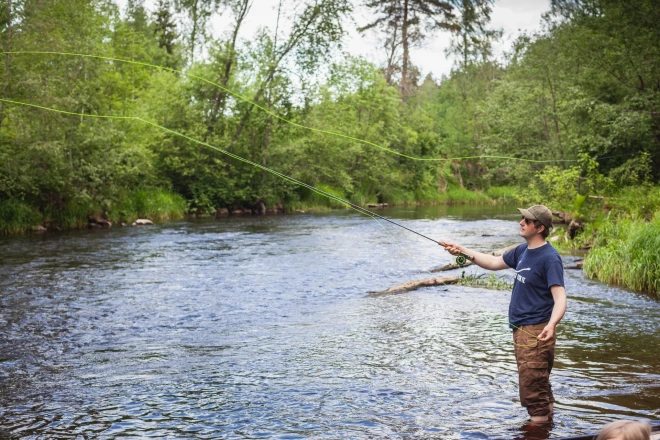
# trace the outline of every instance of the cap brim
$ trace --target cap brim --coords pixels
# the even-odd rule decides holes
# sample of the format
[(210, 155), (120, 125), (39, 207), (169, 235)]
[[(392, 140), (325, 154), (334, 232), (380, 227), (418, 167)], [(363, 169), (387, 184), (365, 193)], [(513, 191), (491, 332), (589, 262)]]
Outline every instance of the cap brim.
[(528, 209), (518, 208), (517, 209), (522, 215), (524, 217), (531, 220), (538, 220)]

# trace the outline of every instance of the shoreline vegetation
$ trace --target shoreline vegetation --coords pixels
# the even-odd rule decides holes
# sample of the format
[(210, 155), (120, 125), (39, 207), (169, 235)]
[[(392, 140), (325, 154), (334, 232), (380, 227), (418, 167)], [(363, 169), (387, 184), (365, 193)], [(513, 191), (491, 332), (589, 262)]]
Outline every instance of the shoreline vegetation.
[[(247, 215), (260, 215), (280, 213), (287, 214), (326, 211), (336, 209), (350, 209), (340, 202), (323, 197), (308, 190), (297, 200), (279, 201), (271, 205), (266, 205), (261, 199), (250, 205), (236, 205), (217, 209), (207, 213), (191, 210), (189, 202), (179, 195), (163, 189), (151, 188), (122, 193), (115, 202), (106, 202), (107, 209), (103, 210), (96, 204), (62, 204), (60, 208), (43, 211), (22, 201), (13, 199), (0, 200), (0, 235), (20, 235), (25, 233), (101, 227), (130, 224), (139, 218), (155, 221), (175, 220), (190, 216), (213, 216), (217, 217)], [(424, 200), (415, 200), (412, 196), (400, 198), (385, 197), (379, 200), (375, 197), (355, 199), (327, 186), (322, 186), (322, 190), (369, 209), (376, 209), (388, 206), (430, 205), (453, 204), (480, 204), (515, 203), (517, 199), (517, 189), (512, 187), (494, 187), (484, 192), (468, 190), (464, 188), (450, 188), (445, 192)]]

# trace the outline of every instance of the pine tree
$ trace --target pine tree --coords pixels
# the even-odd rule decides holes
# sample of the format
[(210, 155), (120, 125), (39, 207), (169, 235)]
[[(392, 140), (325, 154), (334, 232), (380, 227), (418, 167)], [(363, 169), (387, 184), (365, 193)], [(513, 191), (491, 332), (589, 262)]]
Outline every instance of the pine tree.
[(173, 20), (173, 16), (170, 9), (170, 0), (159, 0), (154, 15), (155, 29), (154, 31), (158, 40), (159, 47), (165, 48), (168, 54), (172, 56), (175, 46), (175, 40), (177, 39), (176, 26)]
[(441, 29), (454, 31), (460, 29), (453, 12), (454, 7), (451, 3), (439, 0), (369, 0), (366, 5), (377, 14), (377, 18), (370, 23), (358, 29), (360, 33), (373, 28), (381, 28), (388, 34), (400, 30), (403, 53), (400, 88), (403, 96), (406, 97), (410, 82), (409, 74), (410, 68), (410, 58), (409, 53), (411, 45), (421, 42), (428, 33)]

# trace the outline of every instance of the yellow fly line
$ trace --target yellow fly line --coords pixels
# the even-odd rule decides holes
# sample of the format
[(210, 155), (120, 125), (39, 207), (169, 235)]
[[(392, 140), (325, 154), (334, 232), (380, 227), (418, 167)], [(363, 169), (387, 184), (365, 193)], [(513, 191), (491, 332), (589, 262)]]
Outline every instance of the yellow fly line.
[[(320, 195), (336, 201), (360, 213), (368, 216), (375, 220), (379, 225), (400, 247), (412, 260), (417, 261), (405, 248), (383, 225), (378, 219), (381, 219), (400, 227), (431, 241), (438, 243), (437, 241), (427, 236), (339, 197), (293, 178), (245, 158), (213, 145), (160, 125), (146, 119), (136, 116), (103, 115), (87, 114), (63, 110), (15, 100), (0, 98), (0, 101), (19, 106), (24, 106), (57, 113), (85, 118), (134, 121), (143, 123), (202, 146), (207, 147), (239, 161), (253, 166), (272, 174), (298, 186), (304, 187)], [(269, 114), (283, 121), (304, 129), (334, 135), (364, 143), (414, 160), (454, 160), (486, 157), (522, 160), (530, 162), (548, 162), (499, 156), (475, 156), (455, 158), (432, 159), (409, 156), (364, 140), (342, 134), (304, 126), (288, 120), (279, 116), (258, 104), (206, 79), (190, 74), (186, 74), (192, 77), (216, 86), (241, 99), (252, 104)], [(0, 52), (0, 54), (50, 54), (78, 56), (123, 62), (156, 68), (184, 74), (184, 72), (169, 68), (145, 63), (100, 56), (59, 52)], [(535, 336), (510, 323), (508, 324), (530, 335)]]

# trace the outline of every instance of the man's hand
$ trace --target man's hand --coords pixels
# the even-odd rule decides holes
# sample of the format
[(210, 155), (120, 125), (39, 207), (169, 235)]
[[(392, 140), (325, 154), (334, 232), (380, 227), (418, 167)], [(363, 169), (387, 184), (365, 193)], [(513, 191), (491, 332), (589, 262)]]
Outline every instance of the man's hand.
[(465, 253), (465, 249), (462, 247), (456, 244), (447, 242), (438, 242), (438, 244), (444, 247), (446, 251), (453, 255), (458, 255), (464, 253)]
[(537, 338), (541, 341), (547, 341), (553, 337), (555, 333), (555, 326), (552, 324), (547, 324)]

